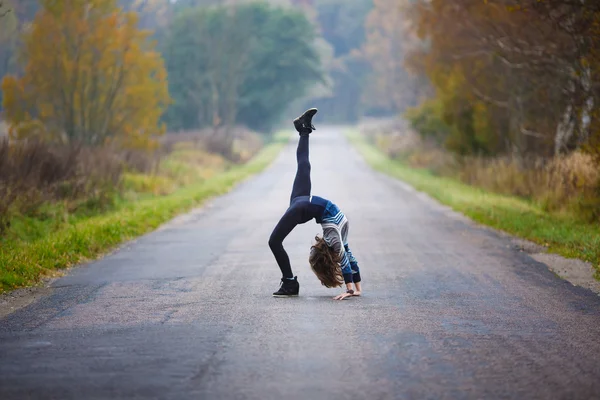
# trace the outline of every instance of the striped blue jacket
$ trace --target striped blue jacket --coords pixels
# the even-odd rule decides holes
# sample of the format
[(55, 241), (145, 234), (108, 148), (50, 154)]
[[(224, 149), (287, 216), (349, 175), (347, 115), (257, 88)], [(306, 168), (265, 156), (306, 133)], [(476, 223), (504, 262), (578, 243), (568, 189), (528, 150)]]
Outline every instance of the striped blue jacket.
[(346, 217), (339, 207), (330, 201), (327, 201), (323, 215), (320, 222), (323, 230), (323, 236), (328, 246), (332, 247), (338, 254), (340, 258), (340, 265), (344, 278), (345, 283), (349, 283), (353, 282), (353, 276), (360, 277), (358, 264), (349, 247), (348, 242), (349, 223)]

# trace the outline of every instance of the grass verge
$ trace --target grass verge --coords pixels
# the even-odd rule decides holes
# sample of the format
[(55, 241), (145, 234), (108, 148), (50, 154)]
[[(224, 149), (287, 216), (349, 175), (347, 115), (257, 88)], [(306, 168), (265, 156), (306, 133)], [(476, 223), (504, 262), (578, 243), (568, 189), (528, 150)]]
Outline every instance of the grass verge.
[(234, 185), (267, 167), (275, 158), (285, 143), (284, 138), (278, 137), (276, 141), (268, 145), (246, 164), (234, 167), (199, 183), (189, 185), (165, 196), (154, 196), (122, 203), (118, 208), (107, 213), (79, 220), (31, 242), (5, 241), (0, 244), (0, 293), (39, 282), (41, 277), (54, 275), (57, 271), (95, 258), (121, 243), (153, 230), (175, 216), (189, 210), (211, 197), (228, 192)]
[(531, 202), (517, 197), (495, 194), (460, 182), (450, 178), (435, 176), (429, 170), (410, 168), (399, 161), (390, 159), (373, 145), (366, 138), (356, 131), (349, 131), (346, 136), (371, 166), (376, 170), (402, 180), (419, 190), (428, 194), (442, 203), (478, 222), (545, 246), (551, 252), (570, 258), (578, 258), (592, 263), (595, 269), (595, 277), (600, 280), (600, 225), (587, 224), (565, 215), (559, 215), (546, 212)]

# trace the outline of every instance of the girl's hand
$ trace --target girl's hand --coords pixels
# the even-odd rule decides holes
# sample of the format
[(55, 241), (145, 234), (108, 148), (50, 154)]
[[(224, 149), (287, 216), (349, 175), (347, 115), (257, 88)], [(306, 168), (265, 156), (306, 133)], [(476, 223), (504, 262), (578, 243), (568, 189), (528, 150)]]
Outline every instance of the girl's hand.
[(354, 296), (356, 294), (347, 293), (343, 293), (339, 295), (334, 297), (333, 299), (336, 300), (344, 300), (346, 298)]

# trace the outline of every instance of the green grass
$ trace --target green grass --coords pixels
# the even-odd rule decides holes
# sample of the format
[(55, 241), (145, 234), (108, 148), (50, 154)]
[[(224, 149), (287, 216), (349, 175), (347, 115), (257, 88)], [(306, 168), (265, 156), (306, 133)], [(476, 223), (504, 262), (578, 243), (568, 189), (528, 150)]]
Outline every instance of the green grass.
[(465, 184), (453, 179), (434, 175), (428, 170), (411, 168), (398, 161), (390, 159), (356, 131), (351, 131), (346, 135), (366, 160), (374, 169), (404, 181), (418, 190), (428, 194), (442, 203), (478, 222), (545, 246), (549, 252), (556, 253), (569, 258), (578, 258), (592, 263), (596, 271), (595, 277), (600, 280), (600, 225), (587, 224), (565, 215), (552, 214), (544, 211), (532, 202), (516, 197), (496, 194)]
[(274, 142), (268, 145), (247, 164), (233, 167), (210, 178), (184, 187), (166, 196), (144, 196), (134, 201), (119, 200), (108, 212), (95, 216), (75, 215), (60, 219), (60, 208), (55, 208), (45, 221), (33, 218), (17, 220), (10, 230), (19, 233), (19, 238), (6, 238), (0, 242), (0, 293), (17, 288), (35, 284), (41, 277), (54, 275), (57, 271), (97, 257), (124, 242), (153, 230), (175, 216), (189, 210), (211, 197), (226, 193), (236, 184), (254, 174), (259, 172), (272, 162), (285, 143), (285, 139), (278, 136)]

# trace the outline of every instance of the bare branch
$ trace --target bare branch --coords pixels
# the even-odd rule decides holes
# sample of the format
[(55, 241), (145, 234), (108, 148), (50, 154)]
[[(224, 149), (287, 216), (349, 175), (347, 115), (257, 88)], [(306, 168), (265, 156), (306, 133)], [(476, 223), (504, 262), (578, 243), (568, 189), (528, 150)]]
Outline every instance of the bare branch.
[(542, 134), (538, 132), (527, 129), (523, 126), (521, 124), (520, 128), (520, 132), (524, 135), (541, 139), (546, 138), (546, 135)]
[(3, 10), (4, 6), (4, 2), (2, 1), (0, 1), (0, 18), (1, 18), (5, 16), (12, 11), (10, 8)]
[(471, 87), (472, 93), (483, 101), (487, 102), (501, 108), (509, 109), (510, 105), (508, 101), (506, 101), (494, 99), (486, 95), (479, 91), (476, 87), (472, 86)]

